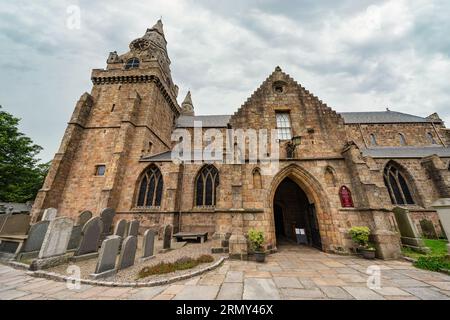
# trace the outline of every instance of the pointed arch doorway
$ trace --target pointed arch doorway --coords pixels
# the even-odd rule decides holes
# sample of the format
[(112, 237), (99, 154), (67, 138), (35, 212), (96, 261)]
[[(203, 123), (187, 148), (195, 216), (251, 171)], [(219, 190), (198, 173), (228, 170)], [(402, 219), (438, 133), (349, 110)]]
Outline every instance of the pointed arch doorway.
[(276, 190), (273, 200), (273, 209), (275, 228), (275, 233), (277, 244), (288, 242), (296, 242), (296, 229), (301, 229), (305, 232), (307, 240), (307, 244), (318, 249), (322, 250), (322, 244), (316, 211), (315, 204), (310, 202), (306, 194), (298, 184), (288, 177), (281, 181)]

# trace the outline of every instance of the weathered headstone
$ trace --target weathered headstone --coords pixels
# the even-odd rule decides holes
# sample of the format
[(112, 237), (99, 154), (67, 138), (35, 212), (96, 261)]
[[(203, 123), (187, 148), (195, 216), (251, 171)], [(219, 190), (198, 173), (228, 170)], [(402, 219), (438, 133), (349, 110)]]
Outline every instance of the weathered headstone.
[(83, 226), (91, 219), (93, 215), (91, 211), (83, 211), (78, 217), (76, 224), (77, 225)]
[(84, 225), (75, 225), (72, 229), (71, 235), (68, 246), (67, 250), (72, 250), (77, 249), (80, 243), (81, 239), (81, 234), (83, 226)]
[(30, 252), (39, 251), (41, 248), (48, 228), (50, 223), (50, 221), (39, 221), (31, 226), (29, 231), (28, 233), (28, 237), (25, 243), (22, 251), (25, 252)]
[(121, 219), (119, 220), (118, 220), (115, 226), (114, 233), (114, 235), (119, 236), (123, 238), (124, 238), (126, 233), (127, 222), (125, 219)]
[(110, 208), (106, 208), (101, 211), (100, 216), (101, 220), (103, 224), (103, 234), (105, 235), (109, 235), (111, 232), (111, 228), (115, 214), (115, 213), (114, 209)]
[(171, 248), (172, 230), (173, 230), (172, 225), (169, 224), (164, 227), (163, 240), (163, 249), (169, 249)]
[(114, 235), (113, 236), (109, 236), (103, 241), (100, 249), (99, 256), (95, 270), (95, 274), (91, 274), (91, 277), (96, 279), (98, 278), (105, 277), (113, 275), (116, 271), (115, 267), (117, 254), (118, 254), (121, 240), (120, 236)]
[(72, 220), (66, 217), (60, 217), (50, 221), (45, 237), (38, 256), (40, 260), (41, 259), (49, 258), (55, 256), (62, 255), (66, 252), (71, 233), (72, 228), (74, 224)]
[(30, 216), (26, 214), (17, 214), (13, 215), (7, 215), (7, 216), (0, 227), (1, 227), (0, 231), (0, 235), (25, 235), (27, 234), (30, 227)]
[(138, 237), (139, 225), (139, 221), (137, 220), (131, 220), (129, 224), (128, 234), (126, 235), (132, 236)]
[(74, 256), (78, 256), (85, 255), (91, 253), (96, 253), (98, 250), (98, 245), (99, 241), (103, 228), (103, 224), (100, 217), (94, 217), (89, 220), (82, 228), (80, 245), (74, 255)]
[(133, 265), (134, 263), (137, 246), (137, 237), (131, 236), (127, 236), (124, 241), (123, 241), (119, 258), (118, 266), (117, 270), (124, 269)]
[(418, 231), (415, 225), (412, 221), (409, 215), (409, 210), (404, 208), (398, 207), (394, 207), (393, 212), (400, 232), (401, 240), (402, 244), (407, 247), (410, 247), (418, 251), (428, 252), (430, 250), (425, 247), (423, 240), (421, 239)]
[(50, 221), (55, 219), (57, 215), (57, 209), (53, 208), (47, 208), (46, 210), (45, 208), (41, 221)]
[(422, 236), (428, 239), (438, 239), (437, 234), (432, 221), (426, 219), (422, 219), (421, 221), (420, 219), (420, 226), (422, 230)]
[[(450, 239), (450, 198), (441, 198), (436, 201), (431, 205), (437, 212), (442, 226), (447, 237), (447, 239)], [(448, 243), (447, 246), (448, 252), (449, 257), (450, 255), (450, 243)]]
[(156, 234), (156, 232), (150, 229), (148, 229), (144, 232), (143, 243), (143, 247), (142, 245), (143, 250), (142, 257), (143, 260), (153, 257), (154, 253), (154, 241)]

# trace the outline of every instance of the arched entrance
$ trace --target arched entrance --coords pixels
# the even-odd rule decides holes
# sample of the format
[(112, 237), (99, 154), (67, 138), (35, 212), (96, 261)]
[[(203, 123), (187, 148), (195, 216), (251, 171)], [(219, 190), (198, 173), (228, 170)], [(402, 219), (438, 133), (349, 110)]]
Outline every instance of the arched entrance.
[(273, 200), (273, 209), (275, 228), (275, 235), (278, 243), (288, 240), (292, 242), (297, 242), (297, 234), (299, 230), (301, 234), (306, 235), (306, 244), (322, 250), (322, 245), (315, 205), (310, 202), (306, 194), (300, 186), (290, 178), (286, 176), (279, 184), (275, 192)]

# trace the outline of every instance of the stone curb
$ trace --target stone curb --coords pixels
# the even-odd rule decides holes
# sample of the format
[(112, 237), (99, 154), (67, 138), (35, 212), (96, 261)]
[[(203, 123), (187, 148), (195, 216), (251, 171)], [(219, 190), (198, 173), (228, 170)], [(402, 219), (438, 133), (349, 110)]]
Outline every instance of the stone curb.
[[(199, 275), (217, 268), (228, 258), (226, 257), (221, 257), (218, 261), (202, 269), (197, 270), (193, 272), (172, 277), (165, 279), (156, 280), (147, 282), (113, 282), (93, 280), (84, 279), (80, 279), (80, 283), (84, 284), (101, 286), (110, 287), (150, 287), (163, 285), (168, 284), (182, 280), (188, 279)], [(43, 278), (56, 281), (72, 281), (77, 280), (70, 276), (64, 276), (60, 274), (41, 270), (35, 271), (27, 271), (26, 273), (27, 275), (39, 278)], [(19, 263), (8, 263), (9, 266), (21, 268), (25, 265), (28, 270), (28, 265), (23, 264)]]

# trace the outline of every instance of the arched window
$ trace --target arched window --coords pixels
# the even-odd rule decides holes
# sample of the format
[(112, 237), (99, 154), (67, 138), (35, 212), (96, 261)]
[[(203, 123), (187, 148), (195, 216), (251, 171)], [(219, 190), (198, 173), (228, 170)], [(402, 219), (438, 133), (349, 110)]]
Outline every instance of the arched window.
[(253, 171), (253, 188), (256, 189), (261, 189), (262, 187), (262, 182), (261, 173), (259, 168), (255, 168)]
[(126, 70), (136, 68), (140, 67), (139, 66), (140, 62), (138, 58), (134, 57), (134, 58), (129, 59), (126, 64), (125, 67)]
[(402, 146), (406, 146), (407, 142), (406, 144), (406, 140), (403, 134), (401, 133), (399, 133), (399, 137), (400, 145)]
[(400, 205), (409, 204), (415, 204), (406, 179), (404, 175), (394, 163), (388, 163), (384, 170), (384, 182), (389, 192), (392, 204)]
[(436, 144), (436, 140), (434, 138), (432, 133), (430, 132), (427, 133), (427, 138), (430, 144)]
[(217, 169), (212, 165), (206, 165), (201, 169), (196, 178), (195, 185), (195, 195), (196, 193), (195, 202), (196, 206), (216, 206), (216, 194), (217, 188), (219, 184), (219, 174)]
[(156, 166), (152, 165), (146, 170), (141, 179), (139, 186), (139, 189), (136, 206), (141, 207), (158, 207), (161, 205), (161, 201), (163, 188), (163, 181), (162, 176), (160, 170)]
[(371, 133), (373, 134), (370, 134), (370, 142), (372, 146), (376, 146), (378, 145), (375, 134)]

